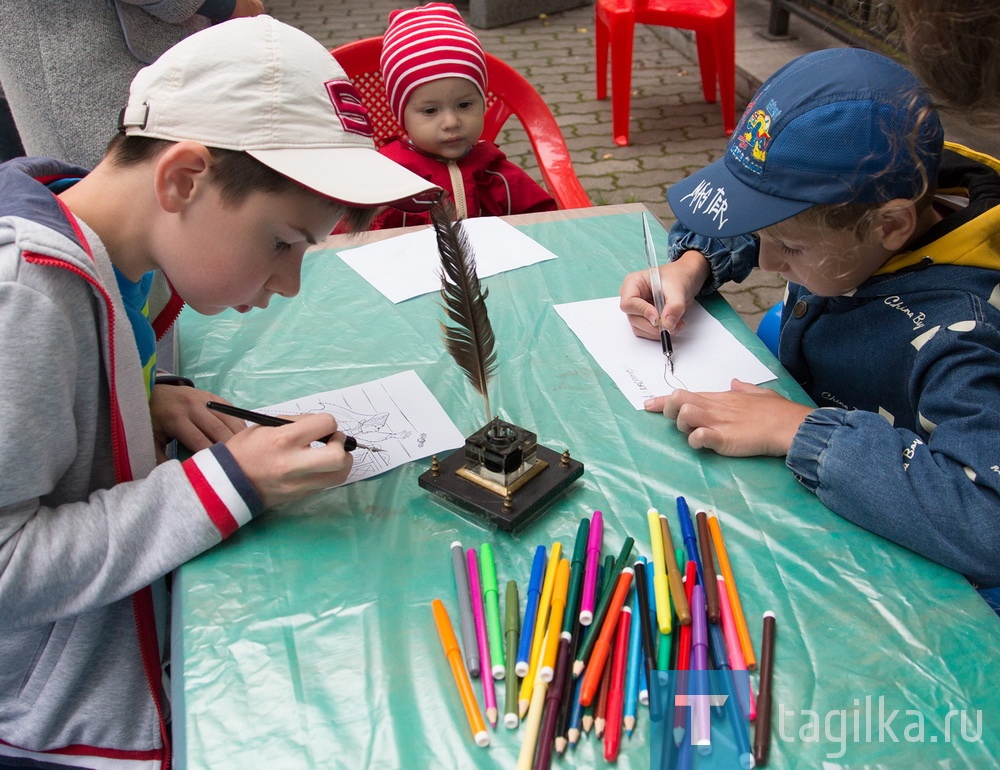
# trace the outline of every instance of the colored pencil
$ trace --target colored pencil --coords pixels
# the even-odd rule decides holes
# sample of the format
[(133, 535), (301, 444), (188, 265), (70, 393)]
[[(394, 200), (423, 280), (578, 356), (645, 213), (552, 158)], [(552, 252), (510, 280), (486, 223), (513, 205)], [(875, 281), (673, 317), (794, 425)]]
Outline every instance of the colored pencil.
[(484, 747), (489, 745), (490, 739), (466, 669), (463, 663), (461, 652), (446, 610), (440, 599), (433, 599), (432, 604), (432, 612), (444, 653), (450, 665), (463, 707), (465, 711), (477, 746)]
[(599, 685), (597, 693), (594, 699), (594, 716), (593, 727), (595, 736), (599, 739), (602, 739), (606, 728), (607, 716), (607, 703), (610, 685), (611, 671), (612, 666), (610, 656), (605, 661), (601, 673)]
[(544, 682), (538, 680), (532, 689), (531, 699), (524, 723), (524, 732), (516, 766), (517, 770), (531, 770), (537, 746), (544, 706), (545, 697), (548, 685)]
[(546, 770), (550, 767), (557, 723), (568, 668), (565, 664), (567, 660), (570, 638), (570, 634), (562, 632), (559, 636), (556, 663), (556, 676), (547, 688), (543, 716), (534, 767), (535, 770)]
[(583, 727), (584, 706), (579, 702), (579, 691), (582, 684), (582, 680), (577, 678), (573, 687), (567, 736), (569, 748), (574, 748), (580, 737)]

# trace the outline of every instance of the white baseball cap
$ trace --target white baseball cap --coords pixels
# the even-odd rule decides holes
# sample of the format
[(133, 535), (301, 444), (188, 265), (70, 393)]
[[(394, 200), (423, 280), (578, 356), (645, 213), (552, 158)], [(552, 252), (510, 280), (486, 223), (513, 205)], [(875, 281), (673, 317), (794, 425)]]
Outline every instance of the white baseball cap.
[(173, 141), (195, 141), (213, 148), (242, 151), (281, 174), (322, 195), (350, 205), (373, 206), (418, 198), (432, 203), (439, 188), (375, 151), (372, 126), (358, 92), (334, 57), (315, 38), (268, 15), (226, 21), (186, 37), (136, 74), (131, 84), (128, 103), (121, 113), (120, 128), (129, 136), (143, 136)]

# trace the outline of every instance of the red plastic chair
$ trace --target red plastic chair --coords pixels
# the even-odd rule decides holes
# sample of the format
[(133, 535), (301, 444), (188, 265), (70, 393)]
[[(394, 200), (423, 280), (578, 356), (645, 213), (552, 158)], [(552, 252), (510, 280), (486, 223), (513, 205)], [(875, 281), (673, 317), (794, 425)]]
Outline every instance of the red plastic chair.
[(597, 0), (595, 8), (597, 99), (607, 98), (607, 64), (610, 43), (612, 78), (612, 110), (613, 138), (616, 145), (624, 146), (629, 144), (629, 118), (634, 26), (640, 24), (685, 29), (695, 31), (699, 65), (705, 102), (716, 102), (716, 81), (718, 85), (724, 130), (727, 136), (735, 130), (735, 17), (734, 0)]
[[(514, 114), (524, 127), (538, 163), (545, 186), (561, 209), (590, 207), (592, 203), (575, 173), (568, 148), (553, 115), (532, 85), (512, 67), (493, 55), (486, 52), (489, 91), (486, 100), (486, 111), (482, 139), (493, 141), (510, 115)], [(388, 141), (404, 134), (389, 107), (380, 69), (381, 36), (359, 40), (330, 50), (359, 91), (375, 128), (375, 143), (379, 148)]]

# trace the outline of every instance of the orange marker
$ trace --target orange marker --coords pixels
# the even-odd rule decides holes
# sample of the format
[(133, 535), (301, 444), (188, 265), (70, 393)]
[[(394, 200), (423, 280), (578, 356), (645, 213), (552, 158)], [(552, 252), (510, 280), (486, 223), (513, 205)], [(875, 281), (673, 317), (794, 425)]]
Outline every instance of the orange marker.
[(720, 569), (725, 580), (727, 593), (730, 602), (743, 656), (748, 670), (754, 670), (757, 666), (757, 661), (737, 589), (717, 515), (713, 513), (708, 515), (708, 524)]
[(634, 572), (631, 567), (625, 567), (622, 572), (615, 587), (608, 610), (583, 675), (583, 680), (581, 684), (580, 701), (583, 706), (589, 706), (597, 691), (602, 673), (609, 654), (612, 638), (617, 626), (618, 617), (624, 605)]
[(484, 719), (475, 696), (468, 673), (464, 665), (460, 648), (447, 612), (441, 600), (436, 598), (432, 602), (432, 609), (435, 622), (445, 655), (451, 667), (455, 682), (477, 746), (486, 747), (490, 742)]

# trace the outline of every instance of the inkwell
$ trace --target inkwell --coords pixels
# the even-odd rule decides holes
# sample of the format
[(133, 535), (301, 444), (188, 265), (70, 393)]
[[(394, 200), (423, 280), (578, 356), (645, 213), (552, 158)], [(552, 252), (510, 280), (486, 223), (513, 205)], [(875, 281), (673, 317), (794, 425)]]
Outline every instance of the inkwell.
[(443, 499), (452, 508), (485, 520), (490, 524), (506, 531), (519, 530), (537, 517), (583, 473), (583, 464), (570, 457), (568, 450), (560, 453), (538, 444), (535, 432), (503, 420), (491, 412), (487, 383), (497, 370), (495, 339), (486, 308), (487, 290), (480, 285), (472, 248), (460, 222), (454, 220), (452, 207), (448, 201), (441, 201), (430, 210), (441, 259), (442, 305), (451, 324), (440, 323), (446, 348), (483, 399), (487, 423), (466, 439), (465, 446), (440, 460), (434, 455), (430, 469), (419, 476), (420, 486)]

